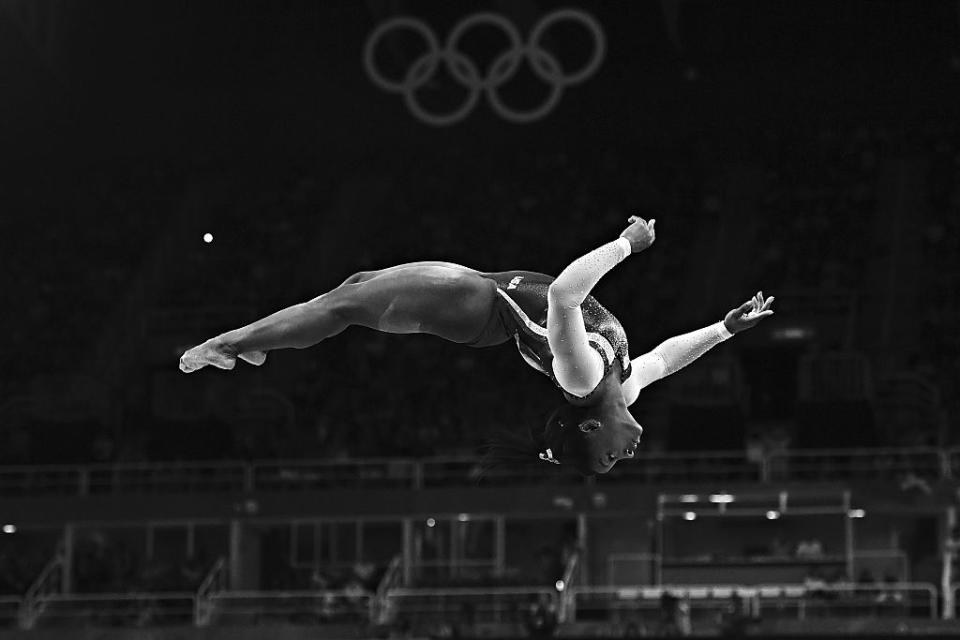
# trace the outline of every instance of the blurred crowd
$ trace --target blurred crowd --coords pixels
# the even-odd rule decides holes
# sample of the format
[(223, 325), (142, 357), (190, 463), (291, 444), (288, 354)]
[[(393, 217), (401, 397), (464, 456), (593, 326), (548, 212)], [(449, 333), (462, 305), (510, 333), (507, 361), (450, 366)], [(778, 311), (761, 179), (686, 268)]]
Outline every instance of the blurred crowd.
[[(141, 461), (156, 459), (413, 456), (473, 452), (491, 426), (525, 429), (540, 423), (558, 398), (547, 382), (525, 368), (510, 346), (476, 352), (422, 336), (391, 336), (355, 328), (304, 354), (272, 353), (266, 367), (186, 378), (175, 370), (177, 350), (333, 287), (354, 272), (420, 259), (451, 260), (483, 270), (528, 269), (557, 273), (573, 258), (615, 235), (631, 213), (657, 218), (663, 246), (604, 279), (595, 293), (629, 327), (634, 355), (719, 314), (698, 307), (688, 286), (700, 282), (714, 266), (716, 248), (731, 250), (737, 240), (713, 238), (720, 224), (749, 225), (736, 231), (762, 250), (749, 258), (741, 280), (779, 291), (858, 292), (867, 289), (867, 260), (885, 251), (875, 243), (881, 185), (880, 165), (891, 152), (904, 153), (903, 136), (880, 127), (852, 124), (763, 133), (740, 159), (738, 172), (729, 170), (722, 143), (704, 138), (612, 142), (595, 149), (569, 150), (555, 140), (537, 140), (526, 153), (496, 154), (456, 150), (420, 155), (416, 164), (396, 155), (328, 169), (320, 160), (279, 167), (195, 167), (190, 171), (155, 165), (89, 169), (69, 189), (38, 181), (20, 186), (24, 204), (48, 225), (40, 231), (21, 216), (3, 217), (3, 234), (41, 234), (50, 251), (73, 259), (48, 261), (24, 245), (2, 259), (13, 275), (8, 295), (32, 302), (3, 321), (13, 349), (3, 354), (5, 403), (0, 441), (0, 463)], [(949, 330), (957, 314), (957, 136), (955, 128), (930, 129), (928, 146), (916, 150), (929, 165), (928, 200), (923, 231), (925, 260), (917, 277), (928, 291), (923, 332), (896, 349), (947, 397), (954, 397), (958, 344)], [(214, 242), (200, 240), (209, 228)]]

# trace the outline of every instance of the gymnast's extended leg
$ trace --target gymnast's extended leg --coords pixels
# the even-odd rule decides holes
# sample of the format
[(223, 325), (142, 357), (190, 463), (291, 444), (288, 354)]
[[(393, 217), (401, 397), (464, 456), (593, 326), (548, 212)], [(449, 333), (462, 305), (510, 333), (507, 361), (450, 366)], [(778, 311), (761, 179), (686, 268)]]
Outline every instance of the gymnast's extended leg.
[(309, 301), (286, 308), (241, 328), (226, 332), (187, 351), (180, 359), (180, 370), (190, 373), (207, 365), (232, 370), (238, 357), (254, 364), (262, 364), (269, 350), (287, 348), (306, 348), (341, 332), (349, 326), (360, 326), (396, 334), (425, 333), (463, 344), (474, 340), (483, 330), (490, 315), (496, 294), (494, 283), (471, 269), (450, 263), (422, 262), (396, 266), (384, 270), (354, 274), (338, 287)]

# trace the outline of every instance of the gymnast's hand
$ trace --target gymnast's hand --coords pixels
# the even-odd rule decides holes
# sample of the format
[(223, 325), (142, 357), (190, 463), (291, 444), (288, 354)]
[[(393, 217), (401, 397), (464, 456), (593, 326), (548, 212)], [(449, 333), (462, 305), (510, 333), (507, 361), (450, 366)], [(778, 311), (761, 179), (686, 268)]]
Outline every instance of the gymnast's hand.
[(631, 216), (628, 220), (631, 224), (619, 235), (629, 240), (633, 253), (638, 253), (650, 247), (655, 240), (655, 219), (651, 219), (649, 223), (643, 219), (637, 216)]
[(752, 299), (732, 310), (725, 316), (724, 323), (728, 331), (734, 334), (753, 327), (763, 319), (775, 313), (770, 308), (775, 298), (771, 296), (765, 300), (762, 291), (758, 291)]

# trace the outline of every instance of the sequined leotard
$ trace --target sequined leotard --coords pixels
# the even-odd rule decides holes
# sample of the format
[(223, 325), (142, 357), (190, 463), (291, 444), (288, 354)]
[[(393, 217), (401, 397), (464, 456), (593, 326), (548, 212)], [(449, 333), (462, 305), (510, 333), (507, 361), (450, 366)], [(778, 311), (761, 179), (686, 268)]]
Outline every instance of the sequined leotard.
[[(527, 270), (481, 274), (495, 284), (497, 295), (493, 313), (483, 334), (470, 345), (480, 347), (501, 343), (513, 337), (520, 353), (528, 364), (536, 370), (546, 375), (560, 388), (552, 367), (553, 355), (548, 344), (547, 328), (548, 289), (555, 277)], [(605, 377), (618, 360), (621, 365), (621, 383), (631, 374), (631, 363), (626, 332), (616, 317), (592, 296), (587, 296), (581, 306), (589, 343), (603, 357)]]
[[(633, 252), (629, 241), (622, 237), (596, 249), (572, 262), (557, 278), (537, 272), (515, 271), (477, 274), (488, 280), (493, 300), (489, 317), (481, 334), (469, 344), (476, 347), (490, 346), (514, 339), (521, 354), (529, 365), (549, 377), (571, 401), (589, 397), (619, 362), (620, 368), (618, 374), (624, 390), (624, 398), (629, 406), (646, 385), (685, 366), (714, 346), (732, 335), (721, 322), (665, 340), (652, 350), (631, 362), (626, 334), (620, 322), (589, 293), (602, 276)], [(550, 343), (557, 345), (568, 339), (573, 342), (563, 345), (563, 359), (556, 360)], [(592, 357), (592, 351), (600, 354), (599, 360)], [(582, 327), (577, 315), (582, 314)]]

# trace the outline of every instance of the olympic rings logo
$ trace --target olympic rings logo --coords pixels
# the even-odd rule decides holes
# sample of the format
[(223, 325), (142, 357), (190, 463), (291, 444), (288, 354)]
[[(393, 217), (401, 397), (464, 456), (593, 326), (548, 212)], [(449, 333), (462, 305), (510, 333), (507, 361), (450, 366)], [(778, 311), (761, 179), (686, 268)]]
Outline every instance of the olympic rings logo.
[[(442, 48), (433, 30), (420, 19), (402, 16), (392, 18), (380, 24), (366, 39), (363, 58), (365, 69), (372, 82), (385, 91), (402, 95), (409, 111), (424, 123), (436, 126), (446, 126), (459, 122), (470, 114), (484, 93), (496, 114), (513, 123), (528, 123), (542, 118), (555, 108), (566, 88), (583, 82), (595, 73), (604, 59), (606, 44), (603, 28), (591, 14), (575, 9), (561, 9), (543, 16), (534, 26), (527, 42), (523, 43), (516, 26), (502, 15), (488, 12), (475, 13), (459, 21), (449, 34)], [(541, 46), (541, 41), (549, 28), (560, 21), (570, 21), (581, 24), (591, 35), (593, 50), (585, 65), (577, 71), (564, 71), (556, 57)], [(380, 41), (390, 32), (409, 30), (423, 38), (428, 50), (411, 63), (400, 80), (386, 78), (376, 65), (375, 54)], [(515, 75), (524, 59), (528, 60), (533, 73), (551, 87), (542, 105), (527, 110), (518, 110), (505, 105), (498, 90)], [(499, 28), (509, 40), (509, 47), (493, 60), (484, 76), (475, 63), (458, 49), (458, 44), (467, 32), (481, 24)], [(467, 89), (466, 99), (459, 106), (445, 113), (427, 111), (417, 98), (417, 91), (430, 81), (442, 61), (455, 81)]]

